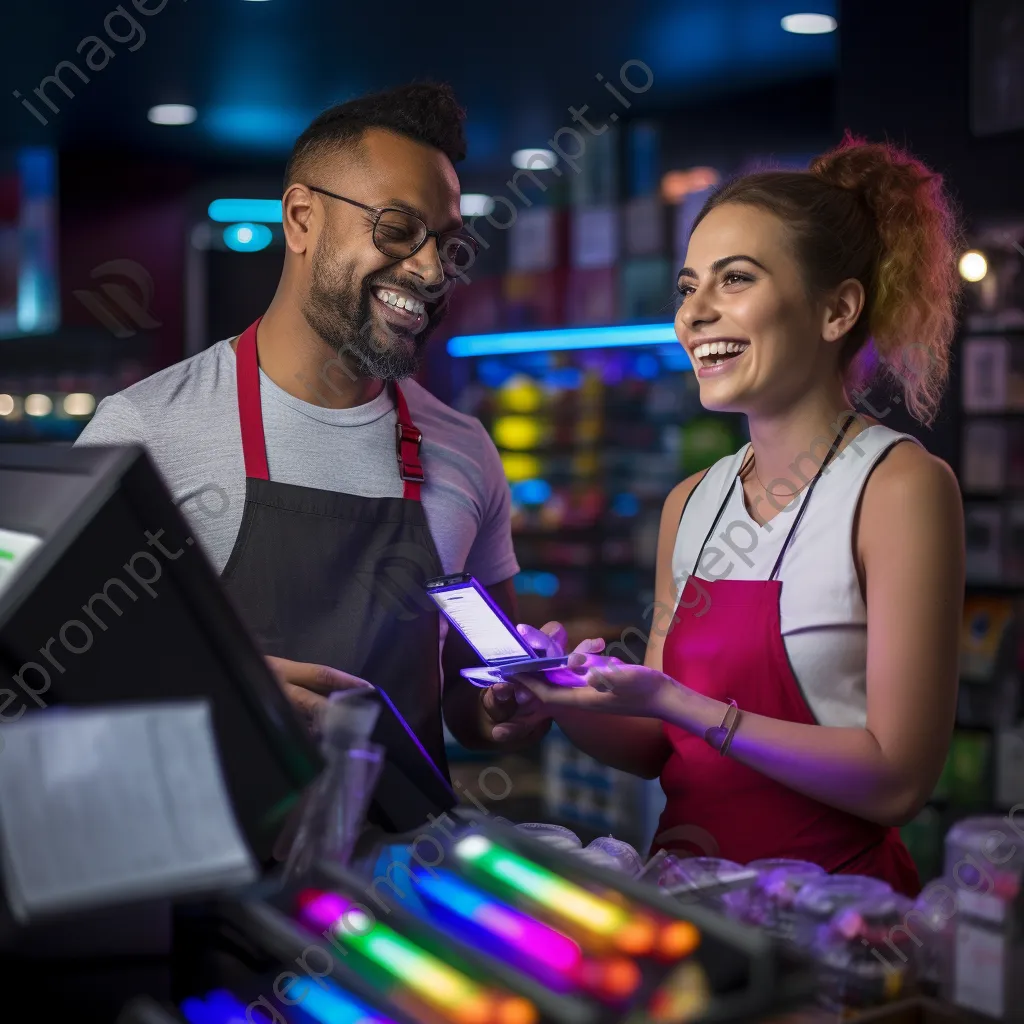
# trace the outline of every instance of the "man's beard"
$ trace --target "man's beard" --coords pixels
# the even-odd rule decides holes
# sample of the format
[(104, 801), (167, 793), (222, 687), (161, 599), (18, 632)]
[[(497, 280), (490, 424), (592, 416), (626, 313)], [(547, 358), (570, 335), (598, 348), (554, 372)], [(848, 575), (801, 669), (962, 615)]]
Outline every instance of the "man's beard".
[(323, 253), (324, 239), (322, 235), (312, 258), (310, 289), (301, 309), (306, 321), (324, 342), (346, 360), (353, 372), (362, 378), (395, 381), (411, 377), (419, 369), (428, 337), (443, 318), (447, 307), (446, 296), (437, 304), (427, 303), (427, 321), (418, 333), (388, 324), (383, 317), (375, 316), (370, 303), (376, 302), (371, 290), (389, 285), (416, 293), (415, 289), (396, 279), (356, 282), (352, 269), (347, 274), (331, 272), (331, 252)]

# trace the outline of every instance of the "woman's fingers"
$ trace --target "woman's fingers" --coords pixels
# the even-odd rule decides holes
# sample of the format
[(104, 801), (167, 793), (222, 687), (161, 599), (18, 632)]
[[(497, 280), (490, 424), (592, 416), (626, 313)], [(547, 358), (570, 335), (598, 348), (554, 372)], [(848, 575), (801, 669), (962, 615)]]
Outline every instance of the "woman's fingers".
[(517, 631), (533, 650), (543, 657), (559, 657), (564, 654), (566, 637), (564, 628), (558, 622), (549, 622), (541, 630), (527, 624), (521, 624), (517, 626)]

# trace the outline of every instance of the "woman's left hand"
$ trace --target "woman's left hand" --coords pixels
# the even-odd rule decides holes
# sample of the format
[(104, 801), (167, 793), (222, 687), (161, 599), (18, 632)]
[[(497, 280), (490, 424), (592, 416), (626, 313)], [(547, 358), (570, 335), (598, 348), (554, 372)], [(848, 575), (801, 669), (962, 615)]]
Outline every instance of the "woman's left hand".
[(673, 694), (680, 686), (675, 680), (660, 671), (645, 666), (625, 663), (616, 658), (576, 653), (570, 656), (569, 667), (585, 685), (570, 686), (550, 684), (542, 675), (515, 676), (517, 692), (526, 691), (546, 706), (576, 708), (630, 716), (664, 718)]

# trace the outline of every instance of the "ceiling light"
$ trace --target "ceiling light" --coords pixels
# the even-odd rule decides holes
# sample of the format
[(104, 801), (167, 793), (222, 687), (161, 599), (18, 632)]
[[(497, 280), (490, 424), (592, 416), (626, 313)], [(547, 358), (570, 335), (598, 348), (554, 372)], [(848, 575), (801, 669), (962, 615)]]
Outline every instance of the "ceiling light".
[(812, 13), (789, 14), (781, 19), (781, 26), (785, 31), (797, 34), (825, 34), (833, 32), (837, 27), (836, 19), (828, 15)]
[(14, 412), (15, 406), (14, 398), (8, 394), (0, 394), (0, 416), (7, 416)]
[(514, 166), (521, 169), (540, 170), (547, 170), (555, 167), (558, 158), (553, 151), (545, 149), (522, 149), (515, 152), (512, 157), (512, 162)]
[(466, 193), (461, 196), (460, 205), (461, 216), (467, 217), (486, 216), (493, 212), (496, 203), (493, 198), (484, 194)]
[(980, 281), (986, 276), (988, 268), (987, 261), (983, 254), (977, 251), (972, 250), (963, 254), (959, 262), (959, 271), (963, 279), (972, 283)]
[(197, 112), (193, 106), (179, 104), (162, 104), (150, 108), (147, 115), (150, 122), (161, 125), (185, 125), (190, 124), (196, 120)]

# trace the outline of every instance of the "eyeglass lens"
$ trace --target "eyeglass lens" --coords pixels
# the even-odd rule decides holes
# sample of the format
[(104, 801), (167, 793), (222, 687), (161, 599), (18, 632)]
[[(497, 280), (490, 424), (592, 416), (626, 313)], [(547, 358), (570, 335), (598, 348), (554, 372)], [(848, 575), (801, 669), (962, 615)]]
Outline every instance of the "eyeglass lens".
[[(414, 252), (426, 236), (426, 226), (417, 218), (398, 210), (387, 209), (383, 211), (377, 223), (374, 235), (374, 243), (382, 251), (393, 258), (404, 259)], [(476, 254), (472, 243), (464, 236), (455, 234), (441, 237), (439, 248), (440, 258), (446, 273), (464, 271), (471, 266)]]

